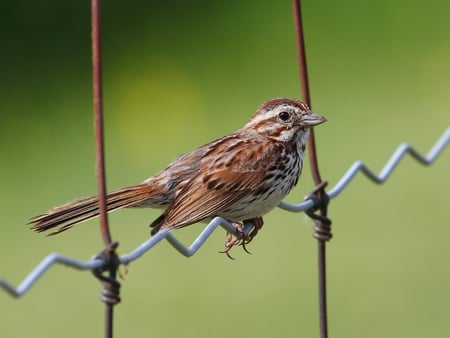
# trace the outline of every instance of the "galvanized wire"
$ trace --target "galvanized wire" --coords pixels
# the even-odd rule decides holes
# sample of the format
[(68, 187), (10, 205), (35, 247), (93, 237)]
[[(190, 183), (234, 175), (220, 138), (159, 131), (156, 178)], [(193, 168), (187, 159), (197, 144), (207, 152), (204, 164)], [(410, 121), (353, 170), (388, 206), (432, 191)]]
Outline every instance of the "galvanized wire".
[[(377, 184), (383, 184), (390, 176), (403, 157), (408, 154), (423, 165), (428, 165), (432, 164), (448, 144), (450, 141), (450, 127), (448, 127), (426, 155), (422, 155), (409, 144), (407, 143), (403, 143), (398, 147), (378, 175), (373, 171), (362, 161), (357, 161), (351, 166), (334, 187), (327, 191), (327, 193), (330, 199), (337, 197), (348, 185), (359, 172), (361, 172), (372, 181)], [(283, 201), (279, 204), (279, 207), (290, 212), (301, 212), (313, 207), (314, 203), (312, 200), (307, 200), (298, 204), (294, 204)]]
[[(327, 192), (331, 199), (337, 197), (353, 180), (358, 172), (362, 172), (365, 176), (375, 183), (380, 184), (387, 180), (405, 155), (409, 154), (420, 163), (426, 165), (432, 164), (450, 143), (450, 127), (448, 127), (426, 155), (423, 155), (408, 144), (404, 143), (399, 146), (387, 162), (379, 174), (375, 174), (367, 165), (360, 161), (355, 162), (343, 176), (334, 187)], [(165, 239), (178, 251), (183, 255), (189, 257), (195, 254), (206, 241), (213, 232), (220, 226), (224, 228), (227, 232), (235, 233), (235, 228), (228, 222), (222, 218), (216, 217), (207, 225), (199, 236), (187, 247), (182, 243), (170, 232), (166, 230), (162, 230), (146, 241), (130, 253), (120, 256), (120, 264), (127, 264), (137, 259), (152, 248), (161, 241)], [(5, 279), (0, 277), (0, 287), (12, 296), (17, 298), (23, 296), (39, 279), (49, 268), (56, 264), (64, 265), (79, 270), (92, 270), (99, 269), (105, 266), (106, 262), (99, 258), (92, 259), (88, 261), (81, 261), (56, 253), (49, 255), (39, 263), (25, 279), (16, 288)], [(290, 212), (299, 212), (304, 211), (314, 206), (314, 201), (310, 199), (298, 204), (292, 204), (284, 201), (280, 203), (279, 207)], [(247, 233), (252, 229), (250, 224), (243, 230)]]

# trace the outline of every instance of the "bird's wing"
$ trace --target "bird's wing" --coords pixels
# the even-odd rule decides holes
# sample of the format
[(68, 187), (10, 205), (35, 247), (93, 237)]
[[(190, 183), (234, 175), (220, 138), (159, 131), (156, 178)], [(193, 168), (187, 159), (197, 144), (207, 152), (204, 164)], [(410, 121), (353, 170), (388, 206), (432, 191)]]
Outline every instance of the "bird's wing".
[(230, 208), (245, 195), (261, 187), (265, 172), (261, 170), (235, 170), (226, 169), (206, 174), (199, 173), (178, 193), (173, 202), (166, 212), (162, 228), (171, 229), (180, 228), (215, 216), (225, 211)]

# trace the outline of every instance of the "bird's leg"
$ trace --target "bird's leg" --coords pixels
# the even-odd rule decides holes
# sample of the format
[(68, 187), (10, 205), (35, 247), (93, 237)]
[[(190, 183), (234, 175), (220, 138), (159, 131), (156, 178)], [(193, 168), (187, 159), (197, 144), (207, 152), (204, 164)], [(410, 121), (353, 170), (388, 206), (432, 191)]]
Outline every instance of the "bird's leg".
[[(243, 249), (248, 253), (251, 253), (247, 250), (246, 246), (256, 235), (258, 231), (263, 227), (263, 221), (262, 217), (258, 217), (252, 219), (244, 220), (242, 224), (238, 222), (232, 221), (228, 221), (236, 228), (236, 234), (233, 235), (232, 233), (228, 232), (226, 236), (225, 243), (225, 250), (223, 251), (229, 258), (234, 259), (229, 253), (232, 247), (238, 245), (242, 245)], [(244, 231), (245, 226), (250, 223), (253, 227), (248, 236)]]
[(235, 228), (236, 230), (236, 234), (230, 233), (232, 232), (227, 232), (226, 238), (225, 241), (225, 250), (220, 253), (225, 253), (230, 259), (234, 259), (229, 253), (232, 247), (233, 247), (240, 244), (244, 241), (247, 236), (244, 232), (244, 227), (241, 223), (234, 221), (228, 220), (228, 222), (232, 224)]
[(246, 220), (243, 221), (244, 228), (249, 223), (254, 226), (253, 227), (252, 229), (249, 233), (243, 240), (241, 244), (243, 247), (245, 251), (249, 253), (247, 249), (245, 247), (246, 244), (250, 243), (257, 234), (258, 232), (262, 227), (264, 223), (262, 216), (250, 219)]

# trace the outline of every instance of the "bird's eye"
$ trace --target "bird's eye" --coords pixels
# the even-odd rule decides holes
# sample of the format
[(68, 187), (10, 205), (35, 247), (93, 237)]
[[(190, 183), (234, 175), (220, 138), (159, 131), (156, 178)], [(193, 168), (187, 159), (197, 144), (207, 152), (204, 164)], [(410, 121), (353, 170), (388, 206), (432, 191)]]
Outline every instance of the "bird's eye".
[(279, 113), (279, 117), (281, 120), (286, 122), (288, 119), (289, 121), (290, 115), (288, 112), (284, 111), (283, 111)]

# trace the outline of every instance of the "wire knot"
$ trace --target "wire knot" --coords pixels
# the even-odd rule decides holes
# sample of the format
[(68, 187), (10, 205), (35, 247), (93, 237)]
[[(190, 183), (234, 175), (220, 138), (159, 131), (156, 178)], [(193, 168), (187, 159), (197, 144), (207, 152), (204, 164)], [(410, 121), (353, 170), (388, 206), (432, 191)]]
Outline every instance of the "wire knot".
[[(115, 250), (118, 246), (118, 242), (112, 242), (105, 247), (102, 251), (93, 257), (93, 259), (101, 259), (105, 264), (101, 267), (92, 271), (92, 272), (97, 279), (102, 283), (103, 287), (100, 299), (107, 304), (112, 305), (118, 304), (121, 301), (120, 296), (120, 284), (116, 278), (116, 272), (120, 264), (120, 260)], [(109, 277), (103, 274), (107, 271), (109, 272)]]
[[(318, 240), (324, 242), (331, 240), (332, 237), (331, 228), (332, 221), (327, 217), (327, 209), (330, 199), (328, 195), (324, 189), (327, 186), (328, 182), (324, 181), (317, 185), (314, 189), (309, 195), (305, 197), (305, 200), (312, 200), (314, 204), (311, 208), (305, 211), (308, 216), (315, 221), (314, 230), (313, 236)], [(315, 213), (316, 211), (320, 211), (320, 214)]]

